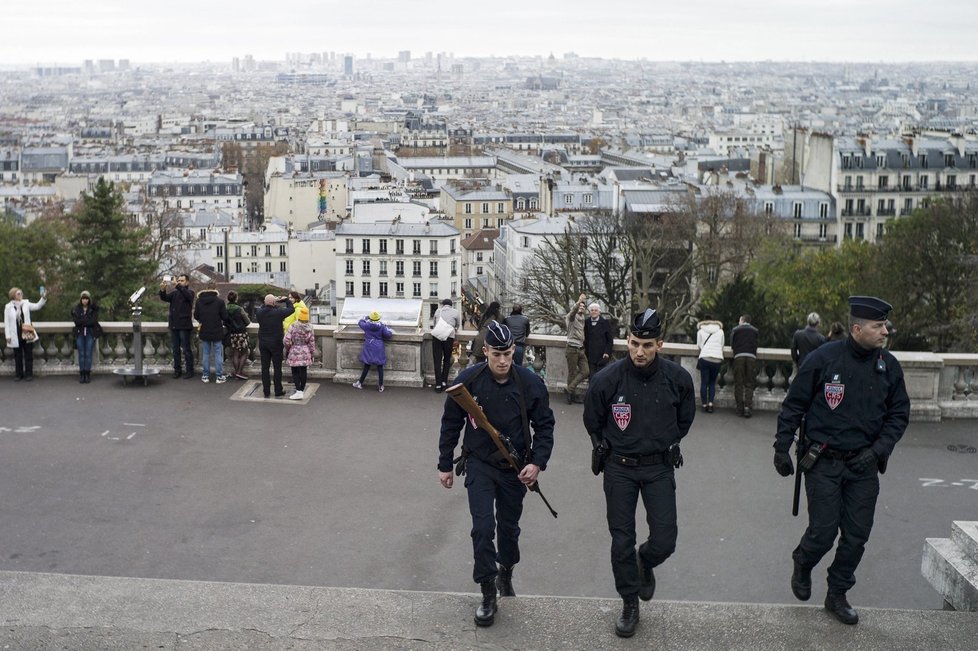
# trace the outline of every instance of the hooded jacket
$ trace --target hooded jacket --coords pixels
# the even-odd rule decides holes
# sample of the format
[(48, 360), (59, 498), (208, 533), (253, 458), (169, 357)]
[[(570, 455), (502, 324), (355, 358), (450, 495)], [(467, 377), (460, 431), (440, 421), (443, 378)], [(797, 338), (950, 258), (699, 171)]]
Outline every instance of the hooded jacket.
[(379, 321), (372, 321), (365, 317), (360, 319), (358, 325), (364, 331), (365, 339), (359, 358), (363, 364), (383, 366), (386, 362), (386, 353), (384, 345), (384, 340), (392, 338), (393, 333), (388, 326)]
[(210, 342), (224, 341), (224, 325), (229, 318), (224, 300), (219, 297), (217, 291), (213, 289), (204, 289), (198, 295), (197, 300), (193, 313), (195, 319), (200, 323), (199, 332), (200, 340)]
[(697, 333), (697, 345), (700, 350), (699, 358), (714, 362), (723, 362), (724, 334), (722, 328), (722, 322), (714, 320), (708, 320), (699, 322)]

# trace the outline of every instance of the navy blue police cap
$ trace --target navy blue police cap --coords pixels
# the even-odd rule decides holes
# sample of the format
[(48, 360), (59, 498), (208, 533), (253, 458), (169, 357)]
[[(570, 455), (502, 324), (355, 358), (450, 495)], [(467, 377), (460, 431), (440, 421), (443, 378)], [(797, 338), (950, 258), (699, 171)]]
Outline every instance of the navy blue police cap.
[(509, 327), (492, 319), (487, 326), (487, 331), (485, 337), (485, 345), (489, 348), (500, 350), (507, 350), (513, 345), (514, 341), (511, 331)]
[(630, 330), (631, 334), (639, 338), (657, 338), (661, 335), (662, 327), (661, 320), (656, 310), (650, 308), (642, 312), (635, 315), (630, 326)]
[(886, 321), (892, 308), (890, 304), (878, 298), (869, 296), (850, 296), (848, 300), (850, 307), (850, 315), (855, 318), (877, 321)]

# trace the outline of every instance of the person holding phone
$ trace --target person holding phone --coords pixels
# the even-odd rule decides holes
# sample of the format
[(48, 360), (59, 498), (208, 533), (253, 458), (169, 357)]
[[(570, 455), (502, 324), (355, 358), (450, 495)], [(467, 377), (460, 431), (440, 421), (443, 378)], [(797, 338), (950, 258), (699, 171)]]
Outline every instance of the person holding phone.
[(15, 364), (15, 381), (33, 381), (33, 345), (38, 340), (31, 321), (30, 313), (42, 308), (46, 302), (46, 295), (43, 290), (39, 301), (35, 303), (24, 298), (23, 291), (17, 287), (12, 287), (8, 293), (10, 300), (4, 308), (4, 324), (6, 344), (14, 350)]
[[(191, 341), (191, 334), (193, 330), (192, 316), (195, 296), (195, 292), (189, 287), (189, 278), (185, 273), (177, 276), (175, 285), (170, 289), (172, 277), (166, 276), (160, 286), (159, 296), (162, 301), (169, 303), (168, 327), (170, 328), (174, 367), (173, 378), (193, 379), (194, 357)], [(185, 372), (181, 370), (182, 362), (185, 362), (184, 368)]]

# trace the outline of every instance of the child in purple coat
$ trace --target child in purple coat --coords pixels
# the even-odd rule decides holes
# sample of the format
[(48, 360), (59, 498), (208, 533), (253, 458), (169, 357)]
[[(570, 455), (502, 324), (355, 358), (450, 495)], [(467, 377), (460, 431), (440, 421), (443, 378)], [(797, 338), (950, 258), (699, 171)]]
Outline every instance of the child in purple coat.
[(383, 381), (386, 356), (384, 340), (392, 338), (393, 333), (389, 327), (380, 321), (381, 317), (378, 311), (373, 311), (367, 316), (359, 320), (358, 326), (364, 331), (365, 339), (359, 359), (363, 364), (363, 369), (359, 380), (353, 383), (354, 388), (361, 389), (371, 365), (377, 366), (378, 374), (378, 391), (383, 393), (384, 389)]

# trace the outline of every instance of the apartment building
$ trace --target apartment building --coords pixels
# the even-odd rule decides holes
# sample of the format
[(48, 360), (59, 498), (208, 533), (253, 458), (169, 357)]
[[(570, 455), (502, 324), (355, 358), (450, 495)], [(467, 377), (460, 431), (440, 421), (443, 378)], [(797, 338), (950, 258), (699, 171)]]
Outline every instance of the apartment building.
[(106, 181), (119, 182), (147, 182), (156, 171), (166, 168), (164, 155), (158, 154), (151, 156), (81, 156), (72, 158), (68, 165), (68, 173), (96, 179), (102, 176)]
[(337, 290), (337, 313), (342, 313), (342, 301), (346, 298), (407, 298), (422, 299), (426, 307), (423, 311), (425, 318), (433, 313), (442, 298), (456, 299), (460, 296), (461, 268), (460, 238), (458, 230), (448, 222), (434, 219), (426, 223), (406, 223), (396, 219), (393, 223), (340, 223), (336, 229), (336, 258), (335, 275)]
[(442, 185), (440, 196), (440, 208), (465, 238), (480, 230), (498, 228), (513, 217), (513, 198), (507, 191), (478, 182), (462, 183)]
[(490, 156), (454, 157), (402, 157), (397, 158), (397, 163), (407, 171), (429, 176), (436, 182), (443, 183), (449, 180), (472, 178), (493, 179), (497, 178), (496, 159)]
[(757, 212), (777, 217), (791, 224), (791, 233), (795, 240), (808, 244), (835, 244), (839, 241), (838, 225), (835, 215), (835, 199), (829, 193), (800, 186), (766, 186), (755, 186), (747, 191), (754, 196), (754, 208)]
[(269, 284), (285, 288), (291, 288), (289, 254), (290, 237), (288, 229), (280, 223), (266, 221), (258, 231), (245, 231), (238, 229), (223, 229), (209, 233), (208, 240), (214, 252), (215, 268), (226, 275), (230, 281), (241, 283)]
[(201, 207), (210, 207), (236, 211), (239, 217), (244, 217), (244, 189), (242, 176), (238, 173), (219, 173), (203, 170), (156, 170), (147, 184), (147, 195), (161, 210), (184, 210), (193, 211)]
[(349, 209), (348, 174), (343, 172), (308, 172), (288, 171), (281, 173), (275, 172), (267, 177), (264, 199), (264, 209), (266, 217), (289, 222), (300, 228), (318, 221), (334, 222), (347, 215)]

